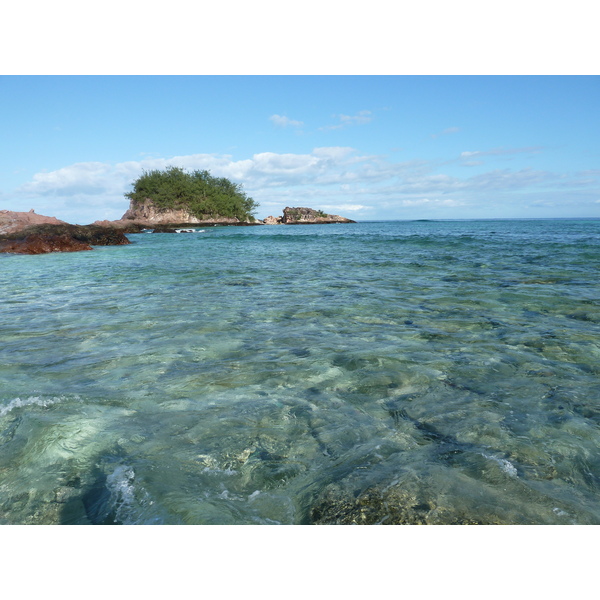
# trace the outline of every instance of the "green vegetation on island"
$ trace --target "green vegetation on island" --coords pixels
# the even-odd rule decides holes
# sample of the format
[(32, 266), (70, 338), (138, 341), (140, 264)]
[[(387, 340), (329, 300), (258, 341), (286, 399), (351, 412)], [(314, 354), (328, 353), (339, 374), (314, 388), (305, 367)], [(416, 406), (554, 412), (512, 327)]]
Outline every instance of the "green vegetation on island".
[(243, 191), (241, 184), (236, 184), (225, 178), (212, 177), (208, 170), (196, 170), (190, 173), (179, 167), (169, 167), (164, 170), (155, 170), (145, 171), (133, 184), (133, 190), (125, 195), (134, 205), (142, 204), (149, 198), (159, 210), (185, 210), (199, 219), (206, 219), (219, 217), (236, 218), (242, 221), (256, 221), (252, 214), (259, 205)]
[(294, 221), (298, 221), (302, 220), (318, 218), (326, 218), (330, 215), (321, 210), (318, 210), (301, 207), (298, 208), (295, 207), (291, 208), (286, 208), (284, 212), (287, 219)]

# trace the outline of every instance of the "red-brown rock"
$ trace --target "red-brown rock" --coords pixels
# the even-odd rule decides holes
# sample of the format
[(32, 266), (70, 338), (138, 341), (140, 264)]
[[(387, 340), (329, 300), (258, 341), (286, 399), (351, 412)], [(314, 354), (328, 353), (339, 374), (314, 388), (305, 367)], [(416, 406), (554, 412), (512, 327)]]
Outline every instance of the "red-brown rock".
[(11, 234), (0, 236), (0, 252), (22, 254), (38, 254), (52, 252), (69, 252), (87, 250), (93, 250), (92, 246), (119, 245), (131, 244), (122, 230), (94, 225), (83, 226), (66, 224), (45, 224), (33, 226)]
[(90, 245), (75, 239), (66, 234), (51, 236), (53, 235), (33, 234), (16, 240), (0, 240), (0, 252), (18, 254), (27, 254), (31, 255), (55, 252), (71, 252), (87, 250), (93, 250)]
[(46, 224), (55, 224), (53, 225), (65, 224), (65, 222), (53, 217), (49, 217), (36, 214), (32, 208), (29, 212), (20, 212), (5, 210), (0, 210), (0, 235), (15, 233), (32, 226)]

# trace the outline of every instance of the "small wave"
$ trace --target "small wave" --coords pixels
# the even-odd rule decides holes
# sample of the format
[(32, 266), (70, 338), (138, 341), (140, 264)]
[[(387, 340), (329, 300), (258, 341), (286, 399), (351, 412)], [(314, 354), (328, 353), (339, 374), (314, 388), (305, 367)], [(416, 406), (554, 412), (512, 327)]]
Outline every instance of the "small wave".
[(13, 410), (16, 409), (29, 406), (39, 406), (44, 408), (59, 402), (65, 399), (60, 397), (46, 398), (34, 397), (30, 397), (26, 399), (16, 398), (9, 402), (7, 405), (0, 407), (0, 417), (4, 416)]
[(146, 489), (135, 482), (136, 476), (134, 469), (130, 466), (122, 464), (116, 467), (113, 472), (106, 477), (106, 487), (110, 494), (110, 504), (114, 517), (114, 522), (122, 524), (143, 524), (162, 523), (162, 518), (154, 509), (154, 503)]

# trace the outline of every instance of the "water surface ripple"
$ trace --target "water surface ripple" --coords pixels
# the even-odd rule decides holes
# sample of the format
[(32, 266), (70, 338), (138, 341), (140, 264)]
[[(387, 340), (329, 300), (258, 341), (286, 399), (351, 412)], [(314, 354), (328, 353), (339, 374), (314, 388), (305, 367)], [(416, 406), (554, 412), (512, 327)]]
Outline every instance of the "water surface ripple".
[(489, 221), (401, 222), (207, 229), (197, 234), (136, 234), (127, 247), (99, 247), (90, 253), (0, 257), (0, 524), (210, 524), (431, 523), (600, 524), (600, 220)]

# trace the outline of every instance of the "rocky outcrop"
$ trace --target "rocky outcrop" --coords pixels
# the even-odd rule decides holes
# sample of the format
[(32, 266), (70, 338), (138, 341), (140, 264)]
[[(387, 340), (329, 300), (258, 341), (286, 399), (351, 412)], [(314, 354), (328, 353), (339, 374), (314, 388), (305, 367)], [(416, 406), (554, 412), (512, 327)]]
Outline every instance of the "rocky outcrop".
[(327, 214), (322, 211), (304, 207), (286, 207), (283, 212), (283, 216), (281, 219), (281, 223), (286, 224), (318, 224), (341, 223), (355, 223), (355, 221), (349, 219), (338, 215)]
[(145, 227), (152, 228), (155, 226), (165, 226), (176, 227), (211, 225), (224, 225), (255, 224), (243, 222), (236, 218), (220, 217), (199, 218), (184, 209), (161, 209), (157, 207), (151, 199), (147, 199), (142, 203), (138, 203), (130, 202), (130, 207), (123, 216), (120, 221), (124, 222), (135, 223)]
[(281, 217), (268, 216), (262, 221), (241, 221), (236, 218), (221, 217), (199, 218), (184, 209), (161, 209), (156, 206), (151, 199), (147, 199), (142, 203), (130, 201), (130, 206), (121, 219), (116, 221), (97, 221), (93, 224), (121, 228), (128, 232), (140, 231), (143, 227), (157, 230), (166, 228), (171, 229), (179, 229), (189, 227), (220, 225), (236, 226), (290, 224), (356, 223), (352, 220), (338, 215), (327, 214), (322, 211), (304, 207), (286, 207)]
[(28, 227), (45, 224), (55, 224), (53, 225), (65, 224), (65, 222), (53, 217), (49, 217), (36, 214), (32, 208), (29, 212), (20, 212), (5, 210), (0, 210), (0, 235), (4, 235), (18, 232)]
[[(235, 218), (220, 217), (200, 219), (183, 209), (171, 210), (158, 209), (150, 199), (146, 199), (143, 203), (135, 203), (131, 201), (129, 208), (120, 220), (110, 223), (117, 227), (125, 227), (135, 225), (148, 228), (167, 227), (172, 229), (193, 226), (228, 225), (235, 225), (240, 226), (249, 225), (302, 224), (355, 223), (355, 221), (338, 215), (328, 214), (322, 211), (304, 207), (286, 207), (281, 217), (268, 216), (262, 221), (245, 222)], [(95, 222), (99, 224), (105, 225), (107, 222)]]
[(7, 235), (0, 236), (0, 252), (19, 254), (38, 254), (54, 252), (70, 252), (88, 250), (93, 250), (92, 246), (123, 245), (131, 243), (125, 235), (123, 231), (115, 228), (92, 225), (83, 226), (62, 223), (58, 224), (49, 224), (35, 225)]
[(144, 225), (133, 221), (125, 220), (119, 219), (121, 220), (108, 221), (110, 220), (98, 220), (91, 224), (94, 226), (116, 229), (124, 233), (138, 233), (142, 231), (145, 227)]
[(33, 255), (57, 252), (72, 252), (88, 250), (93, 250), (90, 245), (77, 240), (66, 234), (56, 235), (31, 234), (20, 239), (12, 240), (0, 240), (0, 252), (4, 253)]

